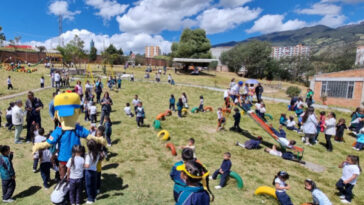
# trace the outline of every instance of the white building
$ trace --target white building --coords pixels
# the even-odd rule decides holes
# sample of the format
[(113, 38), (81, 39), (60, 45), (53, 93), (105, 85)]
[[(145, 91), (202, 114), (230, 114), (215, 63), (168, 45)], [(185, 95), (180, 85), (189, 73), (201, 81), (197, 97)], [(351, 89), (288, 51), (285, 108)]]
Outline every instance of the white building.
[(161, 55), (161, 51), (159, 47), (160, 46), (146, 46), (145, 49), (145, 57), (148, 58), (152, 58), (156, 56), (160, 56)]
[(356, 58), (355, 65), (357, 65), (361, 67), (364, 67), (364, 46), (358, 46), (356, 52)]
[(310, 47), (299, 44), (300, 45), (285, 47), (272, 47), (272, 53), (271, 55), (274, 59), (278, 59), (286, 57), (303, 56), (309, 56), (310, 52)]
[(212, 55), (213, 58), (218, 60), (218, 64), (217, 69), (219, 71), (228, 71), (228, 69), (226, 65), (222, 65), (221, 60), (220, 62), (220, 57), (222, 53), (228, 51), (234, 47), (230, 46), (224, 46), (222, 47), (214, 47), (210, 49), (210, 51)]

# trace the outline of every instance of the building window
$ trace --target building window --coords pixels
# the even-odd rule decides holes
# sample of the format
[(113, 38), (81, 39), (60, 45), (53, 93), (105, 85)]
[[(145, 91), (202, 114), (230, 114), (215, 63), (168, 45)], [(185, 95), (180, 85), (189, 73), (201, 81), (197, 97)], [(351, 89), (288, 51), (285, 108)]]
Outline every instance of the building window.
[(321, 95), (322, 97), (325, 93), (327, 96), (327, 97), (344, 98), (349, 98), (349, 99), (353, 98), (354, 88), (354, 82), (352, 81), (322, 81)]

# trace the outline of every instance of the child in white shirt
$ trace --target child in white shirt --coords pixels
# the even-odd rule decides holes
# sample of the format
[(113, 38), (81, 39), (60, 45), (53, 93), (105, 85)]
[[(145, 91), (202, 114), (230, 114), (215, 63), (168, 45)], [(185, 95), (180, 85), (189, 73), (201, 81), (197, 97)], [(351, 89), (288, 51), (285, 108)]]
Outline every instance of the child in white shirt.
[(69, 181), (69, 191), (70, 203), (73, 204), (81, 204), (82, 200), (83, 182), (83, 175), (85, 162), (84, 157), (85, 149), (83, 146), (79, 145), (75, 145), (72, 149), (72, 156), (68, 161), (66, 165), (67, 169), (67, 177)]
[[(37, 134), (34, 139), (34, 143), (40, 143), (46, 141), (46, 137), (44, 137), (44, 130), (43, 128), (39, 128), (37, 132), (38, 132), (38, 136)], [(34, 152), (33, 159), (33, 172), (35, 173), (37, 170), (37, 168), (39, 160), (39, 154), (37, 151), (35, 154)]]
[(299, 129), (295, 127), (296, 123), (294, 120), (294, 117), (293, 116), (289, 116), (289, 120), (288, 118), (286, 126), (288, 130), (293, 130), (299, 132)]
[(130, 103), (126, 103), (126, 107), (124, 109), (125, 114), (130, 117), (133, 117), (135, 115), (131, 112)]
[(354, 187), (361, 172), (361, 169), (359, 163), (359, 157), (357, 156), (352, 155), (348, 155), (346, 159), (346, 161), (342, 162), (339, 166), (339, 168), (342, 168), (342, 176), (336, 184), (336, 187), (339, 191), (341, 196), (340, 197), (342, 203), (350, 203), (353, 197), (352, 190)]
[(97, 108), (95, 102), (92, 102), (92, 104), (90, 108), (89, 109), (89, 113), (91, 117), (91, 121), (92, 123), (96, 123), (97, 121)]

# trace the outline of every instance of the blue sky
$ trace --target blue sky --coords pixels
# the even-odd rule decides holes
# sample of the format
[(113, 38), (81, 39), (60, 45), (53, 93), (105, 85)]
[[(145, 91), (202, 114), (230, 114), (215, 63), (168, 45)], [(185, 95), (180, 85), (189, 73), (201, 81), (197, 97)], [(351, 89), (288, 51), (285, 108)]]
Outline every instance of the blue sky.
[(58, 15), (63, 15), (63, 31), (62, 38), (65, 43), (69, 42), (76, 33), (85, 41), (86, 50), (92, 38), (95, 42), (96, 47), (100, 50), (112, 43), (126, 51), (132, 50), (138, 52), (143, 52), (144, 45), (160, 45), (163, 52), (168, 52), (172, 41), (178, 41), (181, 32), (185, 27), (205, 29), (212, 44), (216, 44), (231, 41), (239, 41), (250, 37), (272, 32), (288, 30), (321, 24), (332, 27), (336, 27), (351, 23), (357, 23), (364, 19), (364, 0), (141, 0), (137, 1), (123, 0), (8, 0), (2, 2), (0, 9), (0, 25), (9, 40), (17, 36), (22, 36), (21, 43), (35, 45), (44, 45), (48, 48), (55, 48), (58, 44)]

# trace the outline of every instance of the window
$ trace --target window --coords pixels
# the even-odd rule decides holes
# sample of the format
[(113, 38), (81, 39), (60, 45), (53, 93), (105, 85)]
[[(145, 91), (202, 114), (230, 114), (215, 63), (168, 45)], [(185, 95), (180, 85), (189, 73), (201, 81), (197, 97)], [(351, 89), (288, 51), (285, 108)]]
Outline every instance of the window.
[(322, 97), (325, 93), (327, 96), (327, 97), (346, 98), (351, 98), (353, 97), (354, 87), (354, 82), (352, 81), (322, 81), (321, 95)]

